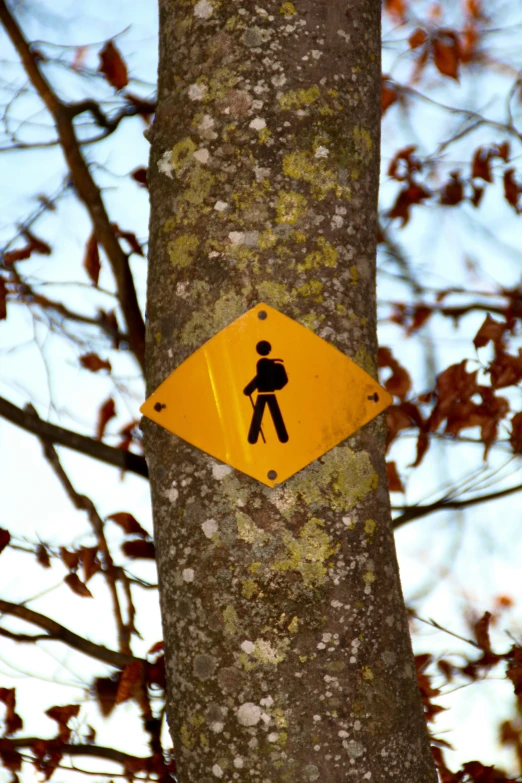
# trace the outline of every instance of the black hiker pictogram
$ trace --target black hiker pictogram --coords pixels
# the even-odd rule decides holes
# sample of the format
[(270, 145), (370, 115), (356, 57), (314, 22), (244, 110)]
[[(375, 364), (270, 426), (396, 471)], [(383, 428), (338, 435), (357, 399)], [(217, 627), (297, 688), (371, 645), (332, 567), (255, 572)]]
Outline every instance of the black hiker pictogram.
[[(257, 363), (257, 374), (244, 388), (243, 393), (250, 398), (253, 409), (252, 419), (248, 435), (248, 443), (256, 444), (260, 433), (264, 444), (266, 440), (262, 428), (262, 421), (266, 405), (269, 408), (279, 441), (283, 443), (288, 442), (289, 438), (279, 406), (275, 392), (287, 386), (288, 378), (282, 359), (274, 359), (266, 358), (273, 348), (267, 340), (262, 340), (256, 344), (256, 352), (262, 357)], [(258, 394), (254, 405), (252, 394), (256, 389)]]

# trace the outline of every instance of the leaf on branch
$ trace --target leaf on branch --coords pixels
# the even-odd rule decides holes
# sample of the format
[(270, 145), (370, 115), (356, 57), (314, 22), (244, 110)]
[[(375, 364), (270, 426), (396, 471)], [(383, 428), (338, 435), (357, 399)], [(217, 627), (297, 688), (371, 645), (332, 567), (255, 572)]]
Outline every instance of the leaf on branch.
[(4, 265), (8, 266), (18, 261), (26, 260), (34, 253), (45, 255), (50, 255), (52, 251), (50, 245), (28, 231), (24, 231), (23, 234), (27, 241), (27, 245), (22, 248), (4, 253), (3, 258)]
[(131, 176), (141, 187), (148, 188), (148, 179), (147, 177), (148, 173), (147, 168), (143, 167), (139, 167), (131, 172)]
[[(128, 451), (131, 445), (135, 439), (135, 430), (139, 423), (138, 419), (132, 421), (123, 427), (119, 432), (119, 434), (122, 438), (121, 442), (118, 444), (118, 448), (123, 450)], [(136, 439), (139, 444), (139, 439)]]
[(60, 556), (63, 562), (67, 568), (72, 571), (76, 570), (79, 564), (80, 560), (80, 556), (79, 552), (75, 551), (71, 552), (64, 547), (60, 547)]
[(514, 453), (522, 454), (522, 412), (518, 412), (511, 421), (511, 428), (510, 443)]
[(15, 688), (11, 688), (0, 687), (0, 700), (5, 706), (5, 714), (4, 718), (5, 730), (5, 736), (16, 732), (23, 727), (23, 720), (16, 712), (16, 693)]
[(489, 634), (489, 627), (492, 616), (490, 612), (486, 611), (480, 620), (474, 626), (475, 635), (478, 645), (485, 653), (489, 654), (492, 652)]
[(486, 346), (491, 340), (497, 349), (501, 349), (504, 347), (502, 338), (504, 333), (508, 328), (507, 323), (503, 323), (496, 321), (488, 314), (476, 335), (473, 342), (476, 349)]
[(148, 122), (150, 118), (156, 111), (156, 102), (148, 100), (130, 92), (126, 91), (124, 95), (128, 102), (135, 107), (141, 117)]
[(166, 686), (165, 661), (165, 655), (161, 654), (154, 663), (148, 665), (147, 670), (147, 681), (148, 685), (155, 685), (164, 690)]
[[(14, 773), (21, 770), (22, 760), (22, 756), (16, 749), (16, 747), (12, 741), (6, 738), (2, 738), (0, 741), (0, 758), (4, 767)], [(18, 776), (13, 775), (13, 783), (19, 783)]]
[(164, 650), (164, 641), (157, 641), (148, 651), (148, 655), (152, 655), (155, 654)]
[(93, 597), (90, 591), (85, 584), (81, 581), (76, 573), (70, 573), (64, 578), (64, 582), (66, 583), (73, 592), (82, 597)]
[(440, 195), (440, 204), (447, 206), (454, 206), (460, 203), (464, 197), (464, 192), (463, 183), (460, 177), (460, 172), (451, 172), (449, 181), (442, 187)]
[(106, 517), (120, 526), (127, 535), (137, 535), (143, 538), (148, 538), (150, 537), (148, 533), (137, 521), (133, 515), (127, 512), (119, 512)]
[(121, 673), (120, 672), (113, 678), (97, 678), (94, 682), (94, 690), (100, 711), (104, 717), (108, 717), (113, 710), (116, 703), (116, 695), (118, 690)]
[(141, 539), (132, 539), (134, 540), (125, 541), (122, 545), (122, 551), (127, 557), (135, 559), (155, 559), (155, 549), (153, 541), (148, 541)]
[(393, 395), (403, 401), (410, 390), (412, 384), (410, 376), (407, 370), (394, 358), (390, 349), (381, 346), (378, 351), (378, 367), (389, 367), (392, 371), (392, 375), (384, 383), (385, 388)]
[(469, 197), (470, 202), (477, 208), (480, 204), (484, 192), (484, 188), (471, 183), (472, 192), (472, 196)]
[(77, 717), (80, 709), (80, 705), (68, 705), (64, 706), (55, 706), (45, 711), (45, 714), (50, 718), (58, 723), (59, 731), (58, 737), (64, 742), (67, 742), (70, 737), (71, 731), (67, 724), (72, 717)]
[(490, 364), (488, 370), (491, 377), (491, 384), (494, 389), (505, 388), (505, 387), (518, 384), (522, 379), (522, 349), (519, 349), (519, 356), (514, 356), (501, 350), (497, 350), (495, 358)]
[(406, 0), (385, 0), (384, 6), (386, 11), (392, 16), (396, 18), (397, 20), (402, 21), (406, 21), (406, 11), (407, 7)]
[(83, 266), (92, 282), (96, 287), (98, 284), (100, 270), (101, 266), (97, 240), (95, 235), (93, 232), (89, 238), (86, 245), (83, 263)]
[(0, 320), (6, 319), (7, 315), (7, 290), (6, 281), (4, 277), (0, 276)]
[(518, 204), (519, 195), (522, 191), (521, 187), (517, 182), (515, 178), (515, 169), (513, 168), (505, 169), (503, 183), (504, 181), (504, 193), (506, 201), (513, 207), (518, 215), (520, 211)]
[(448, 30), (440, 30), (437, 34), (433, 41), (433, 55), (435, 64), (439, 72), (458, 81), (459, 77), (458, 70), (459, 72), (460, 50), (458, 35), (454, 31)]
[(116, 694), (115, 703), (119, 704), (129, 700), (135, 696), (141, 687), (143, 679), (143, 667), (141, 662), (137, 661), (126, 665), (121, 674), (118, 689)]
[(110, 84), (117, 90), (123, 89), (128, 83), (128, 73), (126, 64), (120, 52), (112, 41), (108, 41), (99, 53), (100, 63), (98, 71), (102, 73)]
[(53, 739), (45, 740), (40, 739), (35, 741), (31, 747), (31, 749), (35, 757), (33, 762), (35, 767), (38, 771), (42, 772), (44, 776), (44, 780), (49, 780), (52, 776), (63, 756), (62, 749), (64, 742), (58, 737)]
[(109, 361), (101, 359), (97, 354), (93, 353), (88, 353), (79, 357), (79, 360), (82, 366), (87, 369), (94, 373), (98, 372), (103, 369), (111, 372), (111, 365)]
[(484, 147), (479, 147), (475, 152), (472, 163), (472, 171), (471, 176), (474, 178), (480, 178), (489, 183), (493, 181), (491, 170), (491, 150)]
[(117, 237), (126, 240), (130, 247), (132, 251), (139, 255), (143, 257), (144, 255), (142, 247), (134, 233), (121, 230), (117, 223), (113, 223), (112, 227)]
[(383, 74), (381, 81), (381, 114), (383, 115), (389, 107), (395, 103), (398, 99), (398, 93), (395, 85), (389, 76)]
[(111, 397), (102, 404), (99, 410), (96, 431), (96, 440), (102, 440), (107, 425), (110, 420), (116, 416), (115, 402)]
[(98, 546), (92, 547), (82, 547), (80, 553), (83, 570), (84, 580), (87, 583), (93, 575), (101, 570), (101, 564), (97, 557), (98, 553)]
[(410, 36), (409, 35), (408, 42), (411, 49), (415, 49), (423, 45), (427, 41), (428, 37), (426, 32), (420, 28), (416, 28)]
[(112, 347), (118, 349), (120, 344), (120, 338), (118, 324), (115, 310), (107, 312), (99, 309), (99, 320), (104, 329), (113, 336)]
[(44, 544), (39, 544), (36, 550), (36, 557), (37, 561), (42, 567), (46, 568), (50, 568), (51, 564), (48, 550)]
[(423, 458), (429, 447), (430, 443), (429, 437), (426, 432), (421, 431), (417, 440), (416, 455), (415, 461), (411, 465), (410, 467), (414, 468), (418, 467), (421, 463)]
[(407, 180), (411, 182), (414, 173), (422, 170), (422, 163), (419, 158), (415, 156), (416, 145), (411, 145), (397, 151), (397, 152), (389, 163), (387, 174), (398, 181), (403, 181)]
[(389, 218), (397, 218), (403, 221), (401, 227), (403, 227), (408, 223), (410, 218), (410, 209), (413, 205), (422, 203), (426, 199), (430, 197), (431, 193), (421, 185), (414, 183), (410, 183), (407, 187), (400, 191), (394, 205), (388, 213)]
[(392, 492), (404, 492), (404, 488), (402, 482), (398, 473), (395, 461), (386, 462), (389, 491)]
[(11, 535), (10, 534), (7, 530), (0, 528), (0, 553), (2, 552), (9, 543), (11, 539)]

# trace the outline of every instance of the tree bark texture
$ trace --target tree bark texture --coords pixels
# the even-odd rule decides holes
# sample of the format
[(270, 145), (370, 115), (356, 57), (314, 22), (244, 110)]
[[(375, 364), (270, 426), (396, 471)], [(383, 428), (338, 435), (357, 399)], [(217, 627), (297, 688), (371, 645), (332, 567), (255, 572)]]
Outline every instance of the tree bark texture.
[[(384, 424), (378, 419), (274, 490), (202, 453), (149, 421), (144, 425), (151, 483), (167, 665), (169, 719), (182, 783), (210, 783), (219, 780), (299, 783), (352, 781), (432, 783), (435, 779), (416, 679), (390, 523), (384, 455)], [(229, 0), (160, 0), (159, 108), (152, 135), (150, 186), (152, 203), (147, 336), (149, 393), (207, 339), (262, 300), (321, 335), (375, 376), (376, 347), (375, 260), (380, 118), (380, 4), (372, 0), (240, 3)]]

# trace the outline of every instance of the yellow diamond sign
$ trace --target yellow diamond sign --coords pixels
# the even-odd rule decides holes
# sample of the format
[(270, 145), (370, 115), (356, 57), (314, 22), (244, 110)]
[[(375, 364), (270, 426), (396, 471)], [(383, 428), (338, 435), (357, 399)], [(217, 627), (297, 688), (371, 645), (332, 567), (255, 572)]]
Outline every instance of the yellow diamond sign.
[(271, 487), (284, 481), (352, 434), (391, 404), (393, 398), (361, 368), (333, 346), (279, 311), (261, 303), (219, 332), (182, 363), (151, 395), (141, 407), (142, 414), (198, 448)]

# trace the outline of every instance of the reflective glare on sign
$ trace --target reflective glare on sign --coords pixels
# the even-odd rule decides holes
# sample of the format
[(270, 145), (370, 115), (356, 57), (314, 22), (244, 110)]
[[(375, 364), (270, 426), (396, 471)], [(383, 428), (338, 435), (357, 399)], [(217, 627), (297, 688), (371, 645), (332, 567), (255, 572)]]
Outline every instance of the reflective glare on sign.
[(154, 391), (141, 408), (142, 414), (198, 448), (271, 487), (284, 481), (348, 437), (391, 404), (392, 396), (350, 359), (330, 344), (282, 313), (261, 303), (219, 332), (186, 360)]

